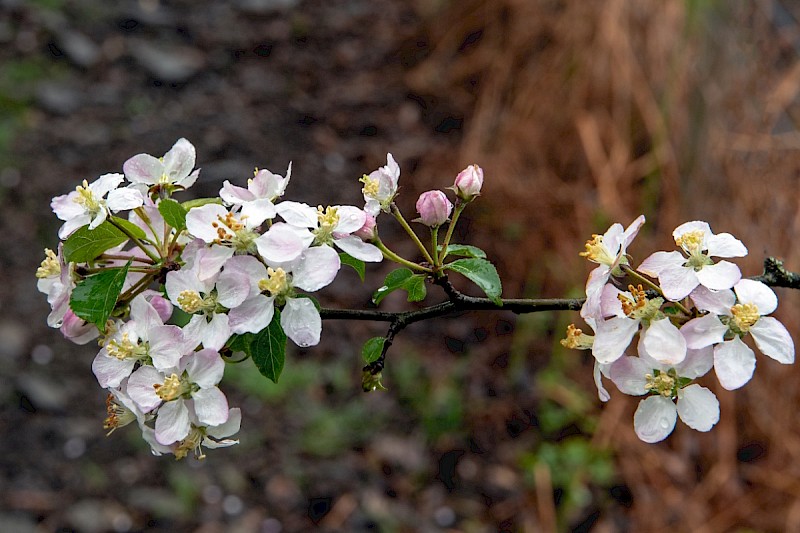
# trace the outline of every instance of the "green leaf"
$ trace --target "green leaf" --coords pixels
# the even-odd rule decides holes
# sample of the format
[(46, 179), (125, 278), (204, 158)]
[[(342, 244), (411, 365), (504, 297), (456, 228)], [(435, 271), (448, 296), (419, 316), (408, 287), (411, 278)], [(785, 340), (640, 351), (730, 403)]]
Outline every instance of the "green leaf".
[(272, 381), (277, 383), (284, 366), (285, 360), (285, 353), (287, 337), (280, 324), (280, 311), (276, 309), (272, 320), (268, 327), (265, 328), (254, 336), (250, 345), (250, 354), (260, 373)]
[(96, 324), (101, 331), (105, 330), (106, 322), (116, 306), (117, 299), (122, 289), (131, 261), (129, 261), (124, 267), (107, 269), (94, 275), (90, 276), (79, 282), (73, 290), (70, 300), (70, 307), (77, 316), (91, 323)]
[(222, 200), (219, 198), (199, 198), (197, 199), (189, 200), (180, 204), (187, 212), (193, 208), (198, 207), (209, 204), (222, 204)]
[(63, 247), (63, 253), (66, 261), (77, 263), (91, 261), (109, 249), (125, 242), (129, 238), (125, 234), (109, 222), (105, 221), (94, 229), (90, 230), (88, 225), (80, 228), (67, 238)]
[(412, 271), (406, 268), (399, 268), (389, 273), (384, 281), (384, 285), (374, 292), (372, 299), (377, 306), (387, 294), (399, 289), (408, 291), (408, 301), (413, 302), (422, 300), (426, 297), (425, 275), (421, 274), (413, 274)]
[(338, 254), (342, 264), (348, 265), (352, 267), (357, 273), (362, 282), (365, 280), (365, 263), (362, 261), (353, 257), (346, 253), (343, 252)]
[(116, 216), (112, 216), (113, 222), (118, 225), (123, 227), (127, 232), (134, 236), (138, 239), (146, 239), (146, 235), (143, 229), (131, 222), (125, 219)]
[(226, 345), (234, 352), (243, 352), (250, 356), (251, 356), (251, 344), (255, 335), (251, 333), (246, 333), (242, 334), (233, 334)]
[(186, 228), (186, 217), (187, 211), (181, 204), (171, 198), (162, 199), (158, 205), (158, 209), (167, 224), (174, 228), (179, 232)]
[(444, 268), (460, 273), (478, 285), (496, 305), (502, 305), (500, 298), (502, 287), (499, 276), (494, 265), (485, 259), (475, 258), (468, 259), (460, 259), (444, 265)]
[(447, 255), (451, 255), (463, 257), (478, 258), (486, 259), (486, 254), (482, 249), (470, 245), (452, 244), (447, 246)]
[(385, 337), (374, 337), (365, 342), (362, 351), (362, 357), (367, 364), (369, 364), (379, 359), (382, 352), (385, 341)]

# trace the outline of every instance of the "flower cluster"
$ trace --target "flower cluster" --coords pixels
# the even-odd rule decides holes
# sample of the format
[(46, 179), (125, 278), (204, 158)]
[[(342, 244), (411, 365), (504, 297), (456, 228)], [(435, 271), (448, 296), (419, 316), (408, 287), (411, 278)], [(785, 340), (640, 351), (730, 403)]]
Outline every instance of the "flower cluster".
[[(634, 269), (626, 250), (645, 221), (642, 215), (626, 229), (614, 223), (604, 235), (594, 235), (581, 255), (598, 265), (590, 274), (586, 287), (586, 299), (580, 314), (595, 334), (590, 336), (571, 324), (562, 344), (571, 348), (591, 350), (595, 360), (595, 380), (601, 400), (608, 401), (609, 395), (602, 383), (602, 377), (608, 378), (625, 394), (648, 397), (641, 401), (634, 416), (634, 429), (640, 439), (649, 443), (661, 441), (673, 431), (678, 417), (688, 426), (699, 431), (709, 431), (719, 419), (719, 403), (712, 391), (694, 382), (713, 368), (722, 387), (731, 390), (741, 387), (752, 378), (756, 361), (755, 352), (743, 341), (748, 335), (763, 354), (783, 364), (794, 363), (794, 342), (785, 327), (769, 314), (777, 308), (777, 297), (769, 287), (760, 281), (743, 278), (738, 266), (728, 261), (712, 259), (744, 257), (748, 249), (729, 233), (714, 234), (707, 222), (691, 221), (678, 226), (672, 234), (679, 250), (655, 252)], [(625, 355), (637, 333), (636, 356)]]
[(85, 181), (72, 192), (53, 199), (51, 207), (62, 223), (58, 251), (49, 250), (37, 273), (39, 291), (45, 293), (52, 308), (47, 323), (80, 345), (99, 337), (100, 348), (91, 367), (100, 385), (109, 391), (107, 427), (110, 431), (135, 421), (155, 454), (171, 453), (180, 458), (193, 451), (202, 458), (202, 449), (236, 444), (230, 437), (239, 431), (241, 416), (218, 387), (226, 362), (234, 352), (252, 353), (263, 337), (288, 339), (305, 348), (320, 341), (321, 320), (317, 304), (309, 295), (334, 281), (345, 255), (352, 261), (380, 262), (384, 255), (373, 243), (376, 206), (382, 207), (396, 195), (399, 167), (389, 155), (389, 167), (375, 172), (376, 186), (366, 180), (365, 191), (376, 189), (367, 200), (366, 210), (352, 206), (311, 206), (282, 199), (291, 176), (291, 164), (284, 176), (260, 169), (242, 187), (225, 180), (218, 197), (178, 203), (171, 196), (190, 187), (198, 178), (193, 144), (182, 138), (161, 158), (142, 153), (125, 161), (121, 174), (105, 174), (92, 183)]

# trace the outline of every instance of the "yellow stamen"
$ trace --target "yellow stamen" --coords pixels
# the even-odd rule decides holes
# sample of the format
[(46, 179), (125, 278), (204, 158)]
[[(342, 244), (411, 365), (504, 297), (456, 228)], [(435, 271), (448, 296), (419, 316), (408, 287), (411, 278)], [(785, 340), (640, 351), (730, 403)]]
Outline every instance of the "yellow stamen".
[(610, 254), (608, 248), (603, 243), (603, 235), (593, 234), (591, 239), (586, 241), (585, 246), (585, 251), (578, 254), (582, 257), (586, 257), (590, 261), (601, 264), (612, 266), (617, 258)]
[(636, 287), (629, 285), (628, 288), (634, 300), (632, 300), (622, 293), (618, 294), (617, 298), (621, 303), (624, 314), (629, 317), (637, 311), (642, 310), (647, 304), (647, 300), (645, 292), (641, 284)]
[(119, 403), (112, 394), (108, 394), (106, 401), (107, 416), (104, 421), (103, 428), (110, 431), (106, 434), (109, 435), (118, 428), (125, 426), (136, 420), (136, 416), (134, 412)]
[(329, 233), (333, 231), (340, 219), (338, 213), (338, 208), (329, 206), (327, 208), (323, 209), (321, 205), (317, 207), (317, 215), (321, 230)]
[(131, 359), (141, 359), (147, 356), (147, 346), (139, 344), (134, 344), (129, 338), (129, 334), (125, 332), (120, 340), (111, 340), (106, 347), (106, 350), (109, 355), (120, 360)]
[(282, 268), (272, 269), (270, 266), (267, 270), (268, 279), (261, 279), (258, 284), (259, 289), (263, 292), (264, 291), (269, 292), (269, 295), (276, 296), (285, 292), (288, 288), (287, 274)]
[(82, 185), (76, 186), (76, 191), (78, 194), (74, 199), (74, 201), (85, 208), (88, 212), (97, 212), (100, 208), (100, 203), (89, 186), (87, 180), (83, 180)]
[(192, 314), (202, 309), (204, 305), (204, 302), (197, 291), (185, 290), (178, 295), (177, 301), (182, 310), (187, 313)]
[(163, 384), (154, 384), (153, 386), (157, 394), (162, 400), (167, 401), (175, 400), (185, 391), (185, 387), (180, 378), (176, 373), (174, 373), (166, 378)]
[(372, 179), (367, 175), (365, 173), (359, 181), (364, 184), (362, 191), (363, 194), (368, 197), (377, 199), (377, 197), (379, 190), (379, 180), (376, 179)]
[(46, 278), (59, 276), (61, 272), (61, 268), (56, 254), (50, 249), (45, 249), (46, 258), (42, 261), (40, 266), (36, 272), (36, 278)]
[(694, 230), (685, 233), (675, 238), (676, 245), (682, 247), (688, 254), (693, 254), (701, 251), (705, 235), (704, 231), (700, 230)]
[(174, 453), (177, 460), (185, 458), (190, 451), (194, 450), (197, 459), (200, 460), (205, 459), (206, 455), (203, 452), (201, 446), (204, 435), (200, 429), (192, 426), (189, 435), (179, 443)]
[(559, 342), (565, 347), (572, 349), (590, 349), (593, 343), (594, 337), (583, 333), (581, 329), (576, 328), (574, 324), (571, 324), (567, 326), (566, 337)]
[(666, 372), (661, 372), (657, 375), (649, 374), (645, 375), (646, 382), (645, 387), (645, 392), (654, 392), (662, 396), (670, 398), (673, 396), (674, 388), (677, 381), (675, 377)]
[(738, 330), (746, 334), (752, 326), (759, 320), (760, 316), (757, 306), (754, 304), (749, 303), (747, 304), (736, 304), (731, 308), (732, 320)]

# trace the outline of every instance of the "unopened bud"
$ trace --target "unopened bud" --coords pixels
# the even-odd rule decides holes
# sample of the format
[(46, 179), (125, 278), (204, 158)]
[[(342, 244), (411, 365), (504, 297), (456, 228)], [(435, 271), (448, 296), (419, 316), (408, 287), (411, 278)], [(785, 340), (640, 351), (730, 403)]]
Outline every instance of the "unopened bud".
[(72, 310), (68, 310), (65, 315), (60, 330), (64, 337), (76, 344), (83, 345), (99, 336), (99, 332), (95, 325), (86, 321), (75, 315)]
[(377, 234), (376, 220), (374, 216), (369, 213), (366, 213), (366, 218), (364, 223), (362, 227), (352, 234), (367, 242), (374, 240)]
[(421, 217), (415, 220), (431, 227), (436, 227), (445, 223), (452, 211), (453, 205), (442, 191), (435, 190), (422, 193), (416, 203), (416, 208)]
[(455, 179), (453, 189), (459, 198), (467, 202), (472, 201), (475, 197), (479, 195), (483, 184), (484, 176), (483, 169), (474, 163), (460, 172)]

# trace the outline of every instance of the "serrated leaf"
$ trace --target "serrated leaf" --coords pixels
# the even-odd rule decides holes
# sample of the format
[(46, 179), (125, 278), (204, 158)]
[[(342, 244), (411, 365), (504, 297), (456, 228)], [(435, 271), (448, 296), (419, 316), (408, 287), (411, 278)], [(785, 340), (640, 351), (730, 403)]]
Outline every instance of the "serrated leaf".
[(460, 273), (472, 281), (486, 293), (487, 297), (497, 305), (502, 305), (500, 298), (502, 291), (501, 281), (494, 265), (485, 259), (475, 258), (457, 260), (445, 265), (444, 268)]
[(408, 292), (407, 300), (410, 302), (415, 302), (424, 300), (426, 296), (427, 290), (425, 284), (425, 275), (417, 274), (407, 279), (401, 287)]
[(123, 286), (131, 261), (129, 261), (124, 267), (107, 269), (101, 272), (88, 277), (78, 283), (73, 290), (70, 300), (70, 307), (77, 316), (91, 323), (95, 323), (102, 332), (105, 328), (106, 322), (113, 311)]
[(260, 373), (272, 381), (277, 383), (284, 366), (285, 360), (285, 353), (287, 337), (282, 328), (280, 322), (280, 311), (276, 308), (271, 324), (254, 336), (250, 345), (250, 354), (254, 362)]
[(382, 352), (385, 341), (385, 337), (374, 337), (366, 341), (362, 349), (362, 357), (367, 364), (369, 364), (379, 359)]
[(365, 280), (365, 262), (355, 258), (346, 253), (342, 252), (339, 255), (341, 263), (347, 265), (351, 266), (357, 273), (362, 282)]
[(117, 224), (122, 227), (126, 231), (138, 239), (146, 239), (146, 235), (143, 229), (131, 222), (125, 219), (115, 216), (110, 217), (116, 225)]
[(167, 198), (160, 201), (157, 208), (167, 224), (174, 228), (179, 232), (186, 228), (186, 218), (187, 210), (178, 202), (170, 198)]
[(199, 198), (197, 199), (189, 200), (181, 203), (180, 205), (187, 211), (191, 210), (192, 208), (199, 207), (209, 204), (222, 204), (222, 200), (219, 198)]
[(406, 268), (399, 268), (389, 273), (386, 277), (383, 285), (374, 292), (372, 300), (377, 306), (386, 295), (402, 287), (404, 282), (413, 275), (412, 271)]
[(447, 247), (447, 255), (451, 255), (463, 257), (478, 258), (486, 259), (486, 253), (481, 249), (470, 245), (452, 244)]
[(79, 263), (93, 260), (109, 249), (119, 245), (128, 240), (128, 236), (108, 221), (105, 221), (94, 229), (90, 230), (88, 225), (80, 228), (67, 238), (63, 247), (63, 253), (66, 261)]

